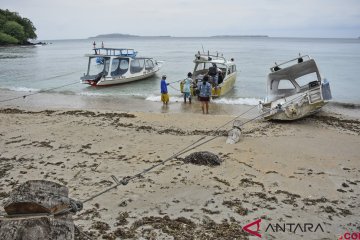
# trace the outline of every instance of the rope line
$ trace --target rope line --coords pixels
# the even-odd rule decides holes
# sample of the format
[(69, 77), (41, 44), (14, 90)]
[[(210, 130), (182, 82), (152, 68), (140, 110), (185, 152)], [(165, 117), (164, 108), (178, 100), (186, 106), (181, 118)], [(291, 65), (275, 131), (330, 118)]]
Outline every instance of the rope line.
[(170, 85), (176, 83), (177, 83), (184, 80), (185, 79), (182, 79), (168, 83)]
[(175, 90), (181, 92), (181, 90), (174, 87), (170, 85), (168, 86)]
[[(163, 165), (169, 161), (179, 156), (203, 145), (213, 140), (220, 135), (216, 135), (202, 142), (199, 142), (203, 140), (208, 136), (204, 136), (200, 138), (166, 159), (156, 164), (151, 166), (136, 174), (132, 176), (128, 176), (123, 178), (117, 183), (113, 186), (106, 189), (80, 202), (85, 203), (116, 188), (121, 185), (127, 185), (130, 181), (139, 177), (145, 174), (155, 168), (159, 166)], [(257, 104), (251, 108), (237, 116), (233, 118), (229, 121), (220, 126), (216, 129), (212, 131), (214, 133), (231, 122), (242, 116), (257, 107), (259, 106)], [(278, 107), (276, 106), (275, 108), (271, 108), (268, 110), (244, 122), (239, 126), (243, 126), (267, 114)], [(55, 215), (62, 214), (72, 210), (72, 208), (68, 208), (54, 214)], [(289, 104), (301, 97), (306, 96), (304, 95), (300, 95), (286, 103)], [(281, 105), (284, 106), (285, 104)]]
[[(194, 142), (190, 144), (161, 162), (151, 166), (152, 167), (147, 168), (140, 172), (130, 177), (125, 177), (118, 183), (113, 186), (98, 193), (82, 201), (82, 203), (85, 203), (121, 185), (126, 185), (129, 181), (139, 177), (157, 167), (163, 165), (174, 158), (175, 158), (185, 153), (214, 139), (220, 136), (215, 136), (215, 137), (203, 143), (199, 144), (192, 148), (189, 147), (193, 146), (193, 145), (198, 143), (207, 137), (208, 136), (203, 136)], [(213, 130), (213, 134), (214, 133), (231, 122), (247, 113), (257, 107), (257, 105), (256, 105), (232, 119), (224, 124)]]
[[(136, 174), (135, 175), (122, 178), (119, 182), (112, 186), (80, 202), (83, 203), (83, 204), (92, 200), (99, 196), (100, 196), (116, 188), (121, 185), (127, 185), (129, 181), (138, 178), (143, 175), (155, 168), (159, 166), (163, 165), (174, 158), (175, 158), (200, 146), (220, 136), (215, 136), (204, 142), (199, 144), (196, 143), (198, 143), (207, 137), (208, 136), (203, 136), (194, 142), (185, 147), (176, 153), (172, 155), (166, 159), (156, 164), (151, 166)], [(247, 113), (257, 107), (257, 105), (253, 106), (253, 107), (233, 118), (229, 121), (212, 131), (214, 133), (231, 122)], [(67, 208), (53, 214), (55, 215), (59, 215), (67, 212), (72, 210), (72, 208)], [(194, 145), (197, 144), (195, 147), (189, 148)]]
[(75, 73), (79, 73), (81, 71), (73, 71), (75, 72), (66, 73), (62, 74), (47, 78), (43, 79), (35, 80), (32, 82), (41, 82), (50, 80), (55, 79), (61, 77), (63, 77), (71, 75)]
[(71, 83), (67, 84), (52, 88), (38, 91), (39, 92), (36, 92), (24, 95), (17, 97), (1, 100), (0, 99), (0, 103), (5, 102), (11, 101), (14, 100), (23, 98), (23, 99), (29, 96), (30, 96), (46, 92), (57, 89), (72, 85), (79, 83), (79, 81), (78, 81)]

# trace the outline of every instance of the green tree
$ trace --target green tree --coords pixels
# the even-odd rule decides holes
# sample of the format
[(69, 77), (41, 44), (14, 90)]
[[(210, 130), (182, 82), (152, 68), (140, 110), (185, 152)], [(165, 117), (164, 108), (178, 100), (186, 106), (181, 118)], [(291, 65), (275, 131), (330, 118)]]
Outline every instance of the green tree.
[(35, 34), (36, 29), (33, 24), (30, 20), (26, 18), (22, 18), (19, 22), (24, 28), (26, 38), (29, 39), (36, 39), (37, 37), (36, 32)]
[(3, 27), (7, 21), (6, 17), (5, 16), (0, 14), (0, 33), (3, 29)]
[[(31, 21), (27, 18), (21, 17), (18, 13), (0, 9), (0, 28), (1, 38), (0, 45), (10, 44), (14, 44), (14, 37), (17, 42), (21, 44), (26, 43), (30, 39), (36, 39), (37, 37), (36, 32), (35, 34), (36, 29)], [(10, 43), (4, 43), (8, 41)]]
[(16, 44), (20, 43), (19, 42), (17, 39), (7, 34), (0, 32), (0, 45)]
[(14, 21), (7, 21), (4, 26), (3, 29), (3, 33), (7, 34), (19, 40), (19, 42), (24, 43), (25, 43), (27, 39), (25, 34), (24, 27), (18, 23)]

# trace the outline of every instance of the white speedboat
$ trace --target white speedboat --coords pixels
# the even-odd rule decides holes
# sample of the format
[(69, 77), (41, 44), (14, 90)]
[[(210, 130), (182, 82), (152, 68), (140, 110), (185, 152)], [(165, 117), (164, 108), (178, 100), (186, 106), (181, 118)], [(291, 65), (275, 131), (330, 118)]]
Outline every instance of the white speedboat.
[[(212, 84), (212, 97), (219, 97), (224, 95), (230, 91), (234, 86), (236, 80), (237, 74), (236, 63), (235, 65), (234, 59), (228, 60), (224, 58), (222, 54), (216, 53), (218, 54), (202, 53), (198, 52), (195, 56), (194, 62), (195, 64), (193, 73), (192, 77), (195, 84), (191, 89), (192, 96), (197, 94), (195, 90), (198, 83), (202, 81), (202, 79), (206, 74), (213, 75), (210, 81)], [(180, 89), (182, 93), (183, 87), (183, 82), (180, 82)], [(217, 82), (211, 80), (216, 78)]]
[(119, 84), (140, 80), (153, 76), (161, 68), (161, 64), (153, 58), (147, 57), (137, 57), (137, 52), (133, 49), (111, 48), (94, 48), (94, 53), (85, 55), (85, 56), (89, 58), (87, 71), (81, 78), (81, 83), (96, 86), (103, 86)]
[(277, 64), (270, 69), (271, 72), (268, 74), (267, 85), (267, 97), (264, 103), (260, 103), (261, 112), (265, 119), (284, 120), (294, 120), (313, 114), (326, 104), (331, 98), (331, 92), (329, 83), (326, 79), (322, 80), (319, 70), (314, 59), (307, 55), (303, 56), (299, 56), (299, 57), (283, 63)]

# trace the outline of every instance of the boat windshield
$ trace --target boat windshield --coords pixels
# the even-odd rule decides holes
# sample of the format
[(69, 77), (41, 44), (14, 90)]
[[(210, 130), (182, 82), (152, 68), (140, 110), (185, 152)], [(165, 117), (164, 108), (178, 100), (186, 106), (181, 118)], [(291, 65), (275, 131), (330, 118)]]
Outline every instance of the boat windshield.
[(151, 71), (155, 66), (152, 60), (151, 59), (147, 59), (145, 62), (145, 69), (149, 71)]
[[(202, 63), (198, 63), (195, 65), (195, 69), (194, 72), (195, 78), (199, 78), (200, 79), (202, 75), (208, 74), (212, 71), (213, 65), (213, 64), (209, 62), (206, 62)], [(226, 72), (226, 66), (222, 64), (218, 64), (216, 65), (217, 67), (216, 72), (218, 72), (220, 70), (223, 74), (224, 75), (232, 73), (233, 72)], [(236, 67), (235, 66), (233, 70), (231, 67), (231, 71), (236, 71)]]
[(144, 64), (144, 59), (135, 59), (131, 61), (130, 67), (130, 71), (132, 74), (141, 72), (143, 70), (145, 63)]
[(307, 88), (309, 83), (314, 81), (318, 81), (318, 78), (316, 73), (314, 72), (312, 73), (310, 73), (299, 77), (295, 79), (296, 83), (298, 84), (300, 88)]
[(129, 59), (127, 58), (115, 58), (112, 60), (111, 69), (111, 76), (119, 76), (123, 75), (128, 71), (129, 67)]
[(106, 76), (109, 70), (110, 58), (111, 57), (102, 57), (101, 61), (103, 62), (102, 64), (100, 63), (101, 64), (97, 63), (101, 60), (97, 60), (97, 57), (91, 57), (90, 59), (89, 57), (88, 75), (92, 76), (93, 75), (97, 75), (101, 74)]

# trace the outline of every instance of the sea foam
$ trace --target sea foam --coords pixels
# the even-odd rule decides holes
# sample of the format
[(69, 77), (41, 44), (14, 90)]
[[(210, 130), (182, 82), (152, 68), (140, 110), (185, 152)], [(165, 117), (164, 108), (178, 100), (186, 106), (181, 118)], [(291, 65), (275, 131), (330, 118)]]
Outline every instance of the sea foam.
[[(146, 96), (145, 100), (150, 101), (156, 102), (160, 102), (161, 100), (161, 95), (151, 95), (147, 97)], [(183, 97), (173, 96), (170, 95), (169, 103), (170, 102), (176, 102), (183, 101)]]
[(262, 99), (252, 98), (220, 98), (218, 99), (214, 99), (213, 102), (221, 104), (238, 105), (258, 105), (259, 103), (259, 101), (263, 101)]
[(39, 89), (29, 88), (25, 87), (9, 87), (8, 89), (12, 91), (23, 92), (37, 92), (41, 90)]
[[(259, 101), (263, 101), (262, 99), (252, 98), (221, 98), (217, 99), (211, 100), (211, 102), (219, 104), (238, 105), (250, 105), (254, 106), (259, 104)], [(161, 96), (159, 95), (151, 95), (146, 98), (147, 101), (161, 102)], [(171, 96), (170, 94), (170, 102), (179, 102), (183, 101), (183, 97), (175, 96)]]
[(106, 94), (91, 92), (81, 92), (79, 93), (78, 94), (78, 95), (85, 96), (108, 96)]

